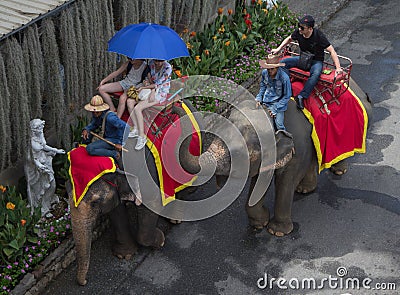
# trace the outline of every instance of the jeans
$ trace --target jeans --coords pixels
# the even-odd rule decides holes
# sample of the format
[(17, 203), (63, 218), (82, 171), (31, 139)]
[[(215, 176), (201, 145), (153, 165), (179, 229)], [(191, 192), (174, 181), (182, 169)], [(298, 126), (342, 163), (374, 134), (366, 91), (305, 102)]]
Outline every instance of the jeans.
[(284, 125), (284, 112), (277, 112), (275, 117), (274, 120), (276, 127), (277, 130), (286, 130), (286, 129)]
[(86, 146), (86, 149), (89, 155), (96, 156), (103, 156), (112, 157), (116, 160), (117, 152), (113, 146), (101, 140), (98, 140), (91, 143)]
[[(303, 89), (302, 90), (299, 94), (300, 95), (304, 98), (308, 98), (317, 83), (322, 71), (323, 66), (323, 62), (321, 61), (317, 61), (313, 60), (311, 68), (309, 72), (310, 72), (310, 76), (304, 85)], [(286, 63), (285, 64), (284, 70), (285, 68), (287, 73), (289, 76), (289, 72), (288, 69), (292, 68), (297, 66), (299, 58), (299, 56), (295, 56), (297, 57), (292, 57), (281, 60), (282, 63)]]

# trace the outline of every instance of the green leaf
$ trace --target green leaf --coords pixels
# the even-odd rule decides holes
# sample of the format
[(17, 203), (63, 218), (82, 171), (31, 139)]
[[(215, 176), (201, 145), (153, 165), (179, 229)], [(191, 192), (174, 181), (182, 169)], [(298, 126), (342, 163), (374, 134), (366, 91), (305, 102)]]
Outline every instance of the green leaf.
[(14, 249), (17, 250), (21, 249), (20, 248), (20, 246), (17, 240), (12, 240), (14, 241), (11, 241), (8, 245)]
[(7, 257), (8, 257), (12, 256), (15, 251), (14, 249), (10, 248), (4, 248), (3, 251)]

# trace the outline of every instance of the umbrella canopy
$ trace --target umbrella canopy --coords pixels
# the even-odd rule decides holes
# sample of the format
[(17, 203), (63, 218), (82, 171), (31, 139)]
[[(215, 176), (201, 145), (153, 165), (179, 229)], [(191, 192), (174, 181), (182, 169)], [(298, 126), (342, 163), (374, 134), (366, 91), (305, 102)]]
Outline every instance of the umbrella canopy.
[(168, 27), (156, 24), (146, 23), (140, 23), (138, 24), (132, 24), (125, 27), (116, 33), (108, 42), (108, 51), (114, 52), (125, 55), (133, 59), (157, 59), (168, 60), (180, 57), (190, 56), (185, 43), (175, 31)]

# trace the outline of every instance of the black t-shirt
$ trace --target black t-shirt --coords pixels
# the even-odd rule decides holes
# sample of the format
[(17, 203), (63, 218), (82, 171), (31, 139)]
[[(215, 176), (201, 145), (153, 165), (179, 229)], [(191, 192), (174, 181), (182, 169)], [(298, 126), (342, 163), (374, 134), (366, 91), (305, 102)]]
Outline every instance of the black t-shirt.
[(323, 33), (319, 30), (315, 28), (314, 28), (310, 38), (305, 38), (299, 33), (299, 29), (297, 29), (292, 33), (291, 38), (294, 40), (298, 41), (301, 50), (303, 51), (307, 51), (312, 53), (315, 55), (314, 60), (324, 61), (324, 49), (325, 49), (331, 45), (330, 43)]

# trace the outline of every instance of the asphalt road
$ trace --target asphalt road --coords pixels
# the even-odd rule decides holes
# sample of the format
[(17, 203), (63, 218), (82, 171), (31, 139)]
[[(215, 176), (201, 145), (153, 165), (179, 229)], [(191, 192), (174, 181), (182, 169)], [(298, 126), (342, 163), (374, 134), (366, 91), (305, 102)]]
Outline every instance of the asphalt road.
[[(110, 231), (103, 235), (93, 246), (91, 263), (87, 287), (78, 287), (75, 282), (76, 263), (72, 265), (49, 285), (45, 294), (346, 294), (400, 294), (400, 196), (400, 158), (398, 154), (400, 147), (400, 108), (398, 103), (400, 78), (400, 26), (398, 1), (389, 0), (375, 1), (352, 1), (332, 18), (322, 28), (334, 45), (339, 54), (350, 57), (353, 61), (352, 75), (374, 102), (374, 114), (368, 134), (366, 154), (354, 156), (351, 160), (352, 164), (347, 174), (341, 177), (335, 176), (326, 170), (321, 173), (317, 190), (306, 196), (297, 195), (293, 208), (294, 232), (285, 238), (276, 238), (263, 231), (254, 234), (248, 227), (243, 196), (222, 213), (203, 221), (184, 223), (170, 228), (164, 248), (157, 251), (142, 248), (137, 256), (131, 261), (120, 261), (111, 254)], [(371, 289), (366, 289), (340, 288), (340, 280), (328, 283), (329, 277), (341, 278), (336, 272), (347, 272), (342, 278), (366, 283)], [(313, 278), (320, 283), (325, 281), (324, 289), (290, 288), (288, 281), (295, 285), (296, 279), (301, 282), (302, 278)], [(270, 279), (285, 278), (288, 289), (281, 289), (275, 284), (272, 289), (269, 284), (263, 289), (265, 275)], [(197, 194), (209, 194), (215, 188), (209, 186), (200, 189)], [(389, 283), (396, 283), (397, 291), (372, 289), (379, 287), (394, 287)], [(272, 206), (272, 196), (269, 192), (268, 206)]]

